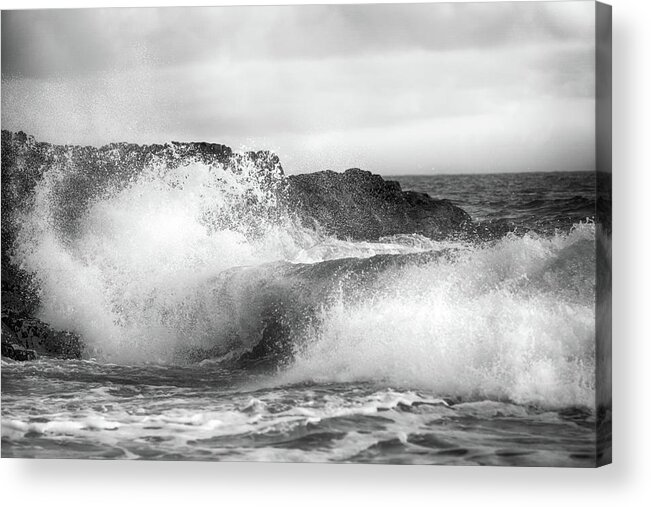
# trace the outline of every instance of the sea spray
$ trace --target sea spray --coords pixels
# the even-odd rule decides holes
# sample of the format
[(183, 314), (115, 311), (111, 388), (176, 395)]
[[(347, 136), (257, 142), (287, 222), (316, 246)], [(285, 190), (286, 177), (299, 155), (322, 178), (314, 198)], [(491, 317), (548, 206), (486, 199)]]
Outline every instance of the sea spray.
[(203, 281), (230, 267), (262, 263), (291, 257), (301, 248), (314, 242), (309, 232), (293, 226), (290, 220), (277, 214), (277, 187), (269, 184), (269, 175), (261, 173), (250, 160), (242, 158), (236, 168), (213, 164), (191, 163), (170, 168), (163, 164), (151, 164), (116, 186), (107, 180), (75, 215), (75, 220), (61, 220), (62, 193), (69, 197), (79, 179), (79, 168), (65, 162), (49, 168), (37, 184), (30, 202), (14, 219), (18, 230), (13, 257), (15, 262), (35, 277), (40, 297), (40, 317), (54, 326), (81, 334), (90, 350), (108, 360), (121, 361), (171, 360), (180, 341), (192, 339), (196, 316), (192, 310), (195, 290)]
[(282, 381), (348, 382), (369, 381), (395, 386), (424, 388), (439, 395), (465, 399), (490, 399), (545, 406), (594, 405), (595, 339), (594, 306), (594, 224), (584, 223), (574, 227), (571, 232), (542, 237), (531, 234), (520, 237), (512, 235), (490, 244), (461, 249), (451, 258), (442, 257), (424, 265), (410, 265), (387, 271), (373, 286), (360, 291), (357, 303), (350, 305), (350, 297), (324, 307), (305, 345), (298, 348), (294, 365), (284, 374)]

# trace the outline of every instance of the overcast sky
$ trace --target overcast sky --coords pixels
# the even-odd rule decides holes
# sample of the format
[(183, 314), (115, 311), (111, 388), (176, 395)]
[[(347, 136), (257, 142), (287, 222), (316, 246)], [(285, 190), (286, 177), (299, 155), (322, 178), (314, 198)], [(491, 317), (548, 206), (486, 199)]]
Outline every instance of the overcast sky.
[(593, 169), (594, 161), (594, 2), (458, 3), (396, 5), (180, 8), (2, 11), (2, 129), (23, 130), (49, 142), (99, 145), (115, 141), (146, 143), (172, 141), (217, 141), (237, 149), (269, 149), (278, 152), (287, 173), (359, 167), (384, 174)]

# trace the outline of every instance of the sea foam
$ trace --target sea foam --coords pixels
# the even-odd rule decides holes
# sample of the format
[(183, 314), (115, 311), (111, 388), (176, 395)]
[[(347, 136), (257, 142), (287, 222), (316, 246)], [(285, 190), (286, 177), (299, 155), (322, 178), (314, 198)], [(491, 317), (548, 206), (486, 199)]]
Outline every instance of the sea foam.
[(580, 224), (569, 233), (546, 238), (533, 235), (509, 236), (491, 244), (459, 250), (457, 255), (424, 265), (407, 266), (386, 273), (373, 290), (365, 290), (355, 305), (341, 301), (324, 308), (307, 344), (297, 352), (295, 364), (285, 375), (285, 381), (347, 382), (352, 381), (383, 381), (390, 385), (426, 388), (442, 396), (457, 396), (463, 399), (497, 399), (545, 406), (594, 405), (595, 361), (594, 224)]

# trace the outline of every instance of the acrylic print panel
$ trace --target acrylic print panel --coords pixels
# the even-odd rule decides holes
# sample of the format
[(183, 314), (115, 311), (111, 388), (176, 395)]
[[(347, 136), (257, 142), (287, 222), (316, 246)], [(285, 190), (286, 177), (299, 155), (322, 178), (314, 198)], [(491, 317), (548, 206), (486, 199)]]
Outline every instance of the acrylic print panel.
[(589, 467), (610, 462), (610, 7), (584, 1), (3, 11), (2, 19), (2, 457), (277, 461)]

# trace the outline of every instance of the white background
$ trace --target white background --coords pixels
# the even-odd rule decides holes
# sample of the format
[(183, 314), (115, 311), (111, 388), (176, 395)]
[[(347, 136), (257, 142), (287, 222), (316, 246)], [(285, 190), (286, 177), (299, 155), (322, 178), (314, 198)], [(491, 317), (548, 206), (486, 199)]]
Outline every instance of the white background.
[[(384, 505), (429, 504), (517, 506), (618, 505), (651, 505), (651, 374), (651, 307), (649, 303), (650, 231), (651, 146), (650, 103), (651, 3), (646, 0), (612, 0), (614, 27), (614, 273), (614, 464), (598, 470), (539, 469), (463, 467), (233, 463), (198, 463), (49, 460), (0, 460), (0, 497), (4, 505), (135, 505), (190, 505), (290, 505), (375, 504)], [(0, 0), (1, 8), (123, 6), (135, 4), (105, 0), (66, 1), (56, 3)], [(181, 5), (180, 1), (140, 0), (136, 6)], [(189, 5), (220, 5), (228, 2), (193, 0)], [(240, 4), (261, 4), (274, 2), (251, 0)]]

